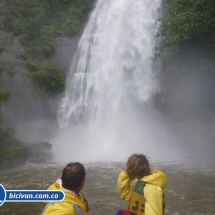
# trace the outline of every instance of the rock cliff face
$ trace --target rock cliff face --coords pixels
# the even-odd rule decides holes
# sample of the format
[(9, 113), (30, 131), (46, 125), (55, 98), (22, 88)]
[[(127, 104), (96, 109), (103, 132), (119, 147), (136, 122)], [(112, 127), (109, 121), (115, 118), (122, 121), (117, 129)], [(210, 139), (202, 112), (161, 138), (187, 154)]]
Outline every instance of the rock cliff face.
[[(58, 128), (56, 116), (59, 100), (62, 95), (60, 95), (51, 98), (46, 96), (38, 89), (35, 86), (31, 81), (29, 75), (30, 74), (26, 67), (26, 54), (24, 49), (19, 42), (18, 38), (13, 36), (11, 33), (4, 32), (2, 28), (2, 23), (3, 13), (2, 13), (4, 1), (0, 1), (0, 47), (4, 48), (3, 52), (0, 55), (0, 87), (1, 91), (11, 93), (10, 99), (6, 102), (2, 104), (2, 108), (3, 118), (5, 122), (13, 127), (16, 132), (16, 137), (26, 142), (39, 141), (48, 141), (53, 132)], [(39, 64), (52, 63), (67, 73), (70, 67), (72, 57), (76, 49), (78, 41), (80, 37), (80, 33), (71, 38), (68, 38), (63, 36), (56, 38), (55, 49), (53, 56), (48, 59), (41, 59)]]

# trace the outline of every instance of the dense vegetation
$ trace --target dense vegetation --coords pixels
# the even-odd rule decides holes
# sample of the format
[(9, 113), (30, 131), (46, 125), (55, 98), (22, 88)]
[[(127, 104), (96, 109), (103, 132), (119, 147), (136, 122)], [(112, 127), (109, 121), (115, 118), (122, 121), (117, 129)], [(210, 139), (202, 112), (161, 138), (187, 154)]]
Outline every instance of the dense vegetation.
[(25, 143), (19, 140), (15, 137), (15, 132), (11, 126), (7, 126), (3, 121), (2, 119), (3, 117), (1, 113), (1, 102), (5, 102), (9, 99), (11, 95), (8, 93), (1, 93), (1, 90), (0, 93), (0, 169), (10, 168), (12, 167), (16, 167), (23, 164), (30, 159), (30, 162), (43, 162), (47, 160), (47, 156), (50, 157), (49, 151), (51, 150), (52, 146), (50, 143), (46, 142), (34, 142), (33, 144), (27, 143)]
[(4, 48), (0, 46), (0, 55), (4, 50)]
[[(54, 64), (48, 64), (40, 66), (30, 59), (36, 60), (41, 58), (48, 57), (54, 52), (54, 44), (56, 36), (61, 35), (73, 36), (79, 30), (84, 19), (87, 13), (91, 8), (95, 0), (13, 0), (5, 0), (4, 15), (4, 31), (13, 32), (14, 35), (18, 37), (21, 44), (24, 48), (26, 53), (22, 60), (28, 60), (27, 65), (31, 80), (41, 89), (43, 93), (47, 93), (52, 95), (60, 92), (64, 89), (65, 81), (65, 72), (59, 69)], [(24, 162), (29, 156), (29, 152), (26, 148), (24, 143), (15, 138), (15, 134), (12, 128), (5, 125), (1, 111), (1, 102), (7, 101), (11, 95), (8, 93), (0, 93), (0, 166), (7, 163), (13, 166), (16, 165), (16, 161)], [(0, 47), (0, 54), (4, 51), (4, 47)]]
[(94, 0), (21, 0), (8, 0), (6, 2), (8, 10), (5, 15), (4, 26), (5, 30), (11, 31), (16, 35), (18, 35), (21, 43), (26, 49), (27, 53), (31, 55), (37, 57), (49, 56), (53, 52), (54, 48), (54, 40), (57, 34), (65, 34), (69, 35), (73, 34), (79, 30), (81, 23), (81, 21), (86, 13), (86, 11), (90, 9)]
[(158, 56), (162, 56), (166, 66), (165, 71), (170, 74), (182, 76), (186, 73), (202, 74), (211, 84), (215, 84), (215, 0), (167, 0), (168, 7), (162, 18), (158, 18), (157, 22), (161, 24), (157, 34), (158, 37), (162, 36), (162, 42), (156, 48), (155, 60)]
[(31, 72), (32, 70), (31, 77), (33, 81), (42, 91), (43, 92), (45, 92), (49, 94), (55, 94), (60, 92), (64, 90), (65, 83), (66, 77), (63, 71), (59, 69), (55, 66), (52, 64), (47, 64), (41, 67), (37, 64), (34, 62), (30, 61), (27, 63), (27, 67)]
[[(27, 69), (34, 72), (30, 75), (33, 81), (41, 90), (50, 94), (54, 94), (60, 92), (64, 89), (65, 81), (65, 74), (55, 66), (50, 64), (40, 67), (30, 59), (36, 59), (48, 57), (53, 53), (55, 39), (57, 35), (65, 35), (70, 36), (78, 31), (85, 16), (92, 6), (95, 0), (21, 0), (23, 1), (15, 0), (8, 0), (6, 3), (6, 7), (4, 23), (4, 30), (12, 32), (19, 37), (19, 40), (27, 53), (24, 57), (24, 61), (28, 59)], [(3, 50), (0, 46), (0, 54)]]
[(8, 93), (1, 93), (0, 91), (0, 168), (1, 166), (1, 165), (7, 163), (7, 165), (14, 166), (16, 163), (18, 158), (21, 163), (24, 162), (25, 156), (26, 155), (28, 156), (27, 151), (22, 142), (20, 141), (16, 138), (15, 137), (13, 129), (10, 127), (6, 127), (4, 123), (3, 123), (1, 111), (1, 102), (4, 102), (8, 100), (10, 96), (10, 94)]

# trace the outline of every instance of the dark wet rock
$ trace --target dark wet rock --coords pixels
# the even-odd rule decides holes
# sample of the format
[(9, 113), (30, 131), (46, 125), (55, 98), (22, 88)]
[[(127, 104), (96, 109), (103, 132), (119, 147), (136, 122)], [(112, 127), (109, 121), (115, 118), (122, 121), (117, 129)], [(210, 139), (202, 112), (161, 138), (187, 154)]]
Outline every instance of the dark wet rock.
[(38, 153), (48, 152), (51, 151), (52, 147), (52, 145), (50, 143), (46, 142), (38, 142), (40, 143), (33, 144), (28, 147), (30, 152), (33, 154)]
[(26, 147), (19, 145), (14, 145), (12, 146), (7, 146), (7, 148), (5, 147), (2, 155), (0, 159), (0, 169), (4, 169), (13, 168), (23, 165), (24, 165), (29, 158), (30, 157), (30, 153), (28, 149)]
[(38, 142), (40, 143), (33, 144), (29, 146), (28, 147), (29, 153), (30, 151), (30, 156), (28, 160), (26, 161), (29, 163), (43, 163), (48, 161), (52, 159), (52, 154), (51, 152), (52, 146), (53, 145), (47, 142)]
[(52, 155), (51, 150), (53, 145), (47, 142), (40, 142), (36, 144), (29, 144), (23, 145), (16, 141), (17, 140), (8, 139), (8, 140), (4, 142), (4, 145), (0, 145), (0, 169), (4, 169), (15, 168), (23, 165), (27, 163), (43, 163), (48, 161), (52, 159)]

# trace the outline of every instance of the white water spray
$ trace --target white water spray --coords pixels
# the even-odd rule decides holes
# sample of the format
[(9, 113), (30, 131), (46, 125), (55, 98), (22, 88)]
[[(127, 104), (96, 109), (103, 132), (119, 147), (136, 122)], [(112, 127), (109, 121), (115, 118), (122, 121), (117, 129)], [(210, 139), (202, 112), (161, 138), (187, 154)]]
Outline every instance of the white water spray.
[(74, 149), (82, 153), (87, 150), (86, 154), (92, 156), (96, 159), (110, 158), (117, 150), (124, 148), (130, 155), (131, 149), (142, 150), (138, 147), (147, 140), (143, 139), (142, 133), (147, 134), (151, 129), (148, 120), (153, 102), (154, 96), (160, 92), (160, 87), (158, 77), (160, 68), (158, 62), (156, 65), (149, 59), (153, 54), (153, 49), (156, 45), (155, 33), (157, 29), (155, 22), (161, 8), (162, 0), (154, 0), (150, 1), (146, 0), (98, 0), (94, 10), (91, 15), (85, 30), (79, 42), (77, 52), (73, 60), (70, 72), (67, 81), (65, 95), (61, 102), (58, 117), (60, 126), (66, 132), (56, 139), (67, 149)]

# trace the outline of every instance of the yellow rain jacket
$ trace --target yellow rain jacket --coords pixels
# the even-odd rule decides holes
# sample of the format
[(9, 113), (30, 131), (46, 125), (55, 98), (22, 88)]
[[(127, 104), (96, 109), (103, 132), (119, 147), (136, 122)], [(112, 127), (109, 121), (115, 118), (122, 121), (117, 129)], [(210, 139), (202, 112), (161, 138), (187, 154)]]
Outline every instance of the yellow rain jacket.
[(133, 190), (137, 183), (137, 182), (141, 181), (146, 182), (144, 188), (143, 186), (143, 191), (145, 200), (144, 207), (144, 212), (141, 214), (148, 215), (163, 215), (163, 204), (164, 198), (163, 189), (166, 185), (166, 175), (162, 172), (158, 170), (153, 170), (152, 172), (151, 170), (151, 175), (147, 176), (144, 177), (139, 180), (136, 179), (131, 185), (130, 183), (130, 179), (127, 173), (123, 172), (120, 173), (118, 179), (117, 184), (118, 192), (120, 196), (121, 199), (125, 201), (131, 200), (135, 202), (135, 200), (130, 199)]
[(72, 191), (68, 190), (63, 188), (61, 184), (61, 179), (59, 179), (49, 187), (48, 190), (60, 190), (64, 192), (65, 196), (64, 200), (60, 202), (56, 202), (47, 204), (43, 211), (41, 215), (86, 215), (86, 206), (85, 206), (83, 197), (81, 194), (78, 196)]

